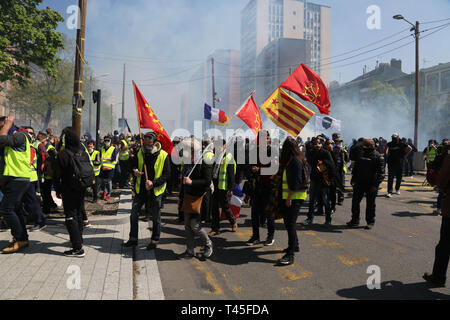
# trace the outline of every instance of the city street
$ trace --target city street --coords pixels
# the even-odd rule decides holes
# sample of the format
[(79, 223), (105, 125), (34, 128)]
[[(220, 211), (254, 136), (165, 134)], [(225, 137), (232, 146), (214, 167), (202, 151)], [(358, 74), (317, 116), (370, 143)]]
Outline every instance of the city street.
[[(344, 205), (338, 207), (333, 219), (333, 225), (330, 229), (323, 228), (324, 216), (317, 216), (312, 226), (304, 227), (299, 224), (305, 219), (306, 205), (302, 207), (298, 221), (300, 252), (296, 254), (295, 264), (287, 267), (273, 266), (282, 255), (281, 250), (287, 247), (287, 235), (281, 220), (276, 222), (275, 242), (273, 246), (256, 245), (248, 246), (245, 242), (251, 237), (250, 208), (242, 208), (238, 231), (232, 234), (228, 221), (222, 221), (222, 234), (213, 237), (214, 255), (208, 260), (179, 260), (178, 255), (185, 251), (184, 226), (177, 221), (176, 197), (169, 197), (162, 214), (163, 229), (160, 244), (154, 252), (145, 250), (151, 234), (147, 222), (140, 221), (139, 246), (134, 249), (120, 247), (128, 239), (129, 225), (128, 219), (132, 196), (128, 190), (122, 194), (118, 214), (114, 216), (90, 218), (93, 227), (85, 231), (85, 243), (86, 257), (81, 259), (63, 257), (62, 253), (68, 246), (68, 235), (61, 220), (54, 219), (53, 224), (42, 231), (30, 233), (31, 246), (14, 255), (0, 255), (0, 299), (40, 299), (171, 300), (298, 300), (321, 299), (450, 299), (449, 288), (432, 288), (421, 279), (423, 273), (432, 269), (435, 246), (438, 240), (441, 217), (433, 215), (436, 193), (429, 187), (422, 187), (424, 176), (419, 175), (412, 178), (406, 177), (400, 194), (388, 199), (383, 188), (377, 201), (377, 219), (373, 230), (365, 230), (364, 214), (365, 204), (363, 199), (361, 228), (349, 229), (344, 225), (350, 218), (351, 198), (346, 194)], [(381, 289), (368, 290), (367, 281), (375, 272), (368, 266), (379, 266)], [(72, 273), (68, 269), (70, 265), (80, 266), (80, 289), (70, 288)], [(1, 232), (0, 245), (5, 246), (10, 237), (9, 232)], [(266, 231), (264, 227), (261, 231), (262, 241)]]

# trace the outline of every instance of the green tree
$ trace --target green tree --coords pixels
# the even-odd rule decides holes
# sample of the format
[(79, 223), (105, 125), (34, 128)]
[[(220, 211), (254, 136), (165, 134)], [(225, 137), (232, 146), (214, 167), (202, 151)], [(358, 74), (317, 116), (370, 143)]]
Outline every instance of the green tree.
[(59, 50), (63, 48), (63, 39), (61, 34), (55, 31), (59, 22), (64, 21), (63, 17), (56, 11), (49, 8), (39, 9), (36, 7), (44, 0), (2, 0), (0, 3), (0, 83), (9, 80), (24, 85), (28, 82), (31, 77), (31, 71), (32, 65), (39, 66), (48, 76), (56, 76), (58, 73), (57, 66), (58, 59), (57, 54)]

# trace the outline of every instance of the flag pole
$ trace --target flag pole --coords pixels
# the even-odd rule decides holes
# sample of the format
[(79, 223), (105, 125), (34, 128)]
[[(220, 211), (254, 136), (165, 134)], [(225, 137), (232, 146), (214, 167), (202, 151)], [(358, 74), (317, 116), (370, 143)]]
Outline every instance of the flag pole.
[[(133, 79), (134, 95), (134, 96), (136, 107), (138, 119), (137, 118), (138, 122), (139, 134), (140, 139), (141, 151), (143, 148), (143, 139), (141, 131), (140, 117), (140, 113), (137, 102), (136, 95), (136, 85)], [(143, 165), (144, 165), (145, 181), (149, 180), (148, 179), (148, 174), (146, 164), (144, 160)]]

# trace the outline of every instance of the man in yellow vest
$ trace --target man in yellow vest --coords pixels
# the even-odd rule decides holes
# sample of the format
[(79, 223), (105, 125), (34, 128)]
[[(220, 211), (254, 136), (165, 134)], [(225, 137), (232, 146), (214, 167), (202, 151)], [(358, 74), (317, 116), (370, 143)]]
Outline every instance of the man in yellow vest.
[(100, 177), (102, 180), (103, 199), (109, 202), (112, 188), (112, 181), (115, 169), (116, 163), (117, 151), (115, 147), (110, 143), (112, 142), (111, 137), (107, 136), (104, 139), (104, 145), (101, 149), (101, 162), (102, 160)]
[(0, 162), (2, 167), (0, 170), (1, 175), (0, 180), (1, 190), (3, 194), (3, 198), (0, 203), (0, 215), (11, 229), (13, 240), (7, 247), (1, 251), (6, 254), (14, 253), (29, 245), (25, 221), (23, 216), (17, 209), (21, 202), (23, 195), (30, 185), (31, 169), (31, 147), (25, 132), (17, 132), (17, 128), (13, 125), (14, 117), (0, 117), (0, 147), (3, 151), (3, 161)]
[(426, 165), (427, 169), (431, 168), (431, 165), (434, 160), (435, 160), (437, 153), (437, 148), (438, 150), (437, 143), (435, 140), (429, 140), (428, 142), (428, 146), (424, 149), (423, 153), (426, 161)]
[(143, 144), (138, 153), (131, 164), (132, 171), (136, 178), (135, 191), (130, 218), (130, 229), (129, 240), (123, 245), (126, 247), (132, 247), (138, 245), (138, 223), (139, 214), (143, 205), (147, 203), (152, 216), (153, 224), (151, 241), (147, 247), (147, 250), (155, 249), (160, 240), (161, 226), (161, 216), (160, 211), (162, 204), (162, 197), (166, 189), (167, 182), (170, 177), (170, 161), (167, 153), (162, 148), (161, 142), (157, 141), (157, 135), (153, 132), (149, 132), (144, 135)]
[(40, 178), (42, 179), (41, 188), (42, 203), (42, 207), (44, 214), (49, 215), (52, 208), (57, 210), (57, 205), (53, 199), (51, 193), (53, 182), (52, 178), (53, 176), (53, 164), (57, 156), (57, 152), (55, 147), (51, 144), (49, 139), (46, 133), (42, 132), (38, 134), (38, 139), (41, 143), (45, 149), (47, 156), (44, 162), (44, 166), (43, 171)]
[(129, 158), (130, 160), (129, 147), (128, 142), (124, 139), (123, 138), (120, 142), (119, 165), (120, 163), (120, 177), (119, 188), (123, 188), (128, 187), (129, 167)]
[[(31, 127), (26, 127), (25, 129), (28, 133), (28, 137), (31, 148), (31, 167), (32, 173), (30, 179), (30, 185), (24, 194), (22, 200), (22, 202), (27, 212), (31, 213), (34, 218), (34, 225), (31, 231), (40, 231), (46, 227), (46, 218), (43, 213), (36, 193), (38, 192), (39, 188), (39, 176), (40, 171), (37, 164), (42, 162), (38, 160), (39, 155), (42, 156), (40, 153), (42, 147), (40, 141), (34, 139), (34, 129)], [(22, 210), (22, 207), (19, 208)]]
[(221, 140), (222, 144), (220, 147), (220, 141), (217, 141), (215, 154), (216, 156), (216, 167), (213, 172), (213, 177), (214, 189), (212, 205), (212, 223), (210, 235), (216, 235), (220, 234), (220, 207), (223, 210), (225, 215), (230, 222), (232, 231), (236, 233), (237, 227), (237, 221), (230, 208), (230, 201), (235, 184), (236, 164), (232, 154), (227, 151), (226, 140)]
[(95, 149), (95, 144), (92, 140), (88, 142), (87, 148), (89, 155), (94, 167), (95, 179), (95, 183), (92, 187), (93, 195), (93, 202), (97, 202), (98, 201), (99, 177), (101, 169), (101, 161), (100, 152), (96, 150)]

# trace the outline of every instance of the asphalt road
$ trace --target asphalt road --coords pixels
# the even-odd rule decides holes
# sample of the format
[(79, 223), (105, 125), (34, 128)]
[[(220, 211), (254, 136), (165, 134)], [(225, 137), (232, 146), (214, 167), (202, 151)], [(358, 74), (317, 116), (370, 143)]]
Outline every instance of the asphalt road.
[[(184, 226), (177, 222), (176, 197), (171, 197), (162, 212), (162, 231), (161, 244), (155, 251), (165, 299), (269, 300), (326, 299), (450, 299), (450, 288), (433, 288), (422, 279), (423, 273), (431, 271), (434, 259), (434, 250), (439, 238), (441, 217), (433, 214), (437, 193), (430, 188), (421, 186), (425, 176), (416, 176), (412, 178), (405, 178), (400, 194), (390, 199), (386, 198), (385, 181), (377, 199), (376, 224), (372, 230), (364, 230), (365, 199), (361, 207), (361, 228), (348, 229), (345, 224), (351, 218), (351, 192), (347, 193), (343, 206), (339, 206), (333, 217), (333, 226), (328, 229), (323, 227), (324, 216), (317, 216), (312, 226), (304, 227), (299, 224), (305, 219), (307, 202), (301, 209), (297, 227), (300, 246), (300, 252), (296, 254), (294, 265), (281, 267), (275, 266), (276, 260), (282, 257), (281, 250), (287, 247), (287, 234), (281, 220), (276, 221), (275, 242), (273, 246), (249, 246), (245, 243), (251, 236), (250, 208), (242, 208), (237, 232), (232, 233), (228, 222), (223, 220), (221, 226), (223, 233), (213, 238), (214, 254), (207, 262), (198, 259), (180, 260), (176, 256), (185, 251)], [(380, 289), (368, 290), (367, 283), (369, 277), (375, 278), (374, 269), (379, 270)], [(263, 241), (267, 231), (263, 229), (261, 234)]]

